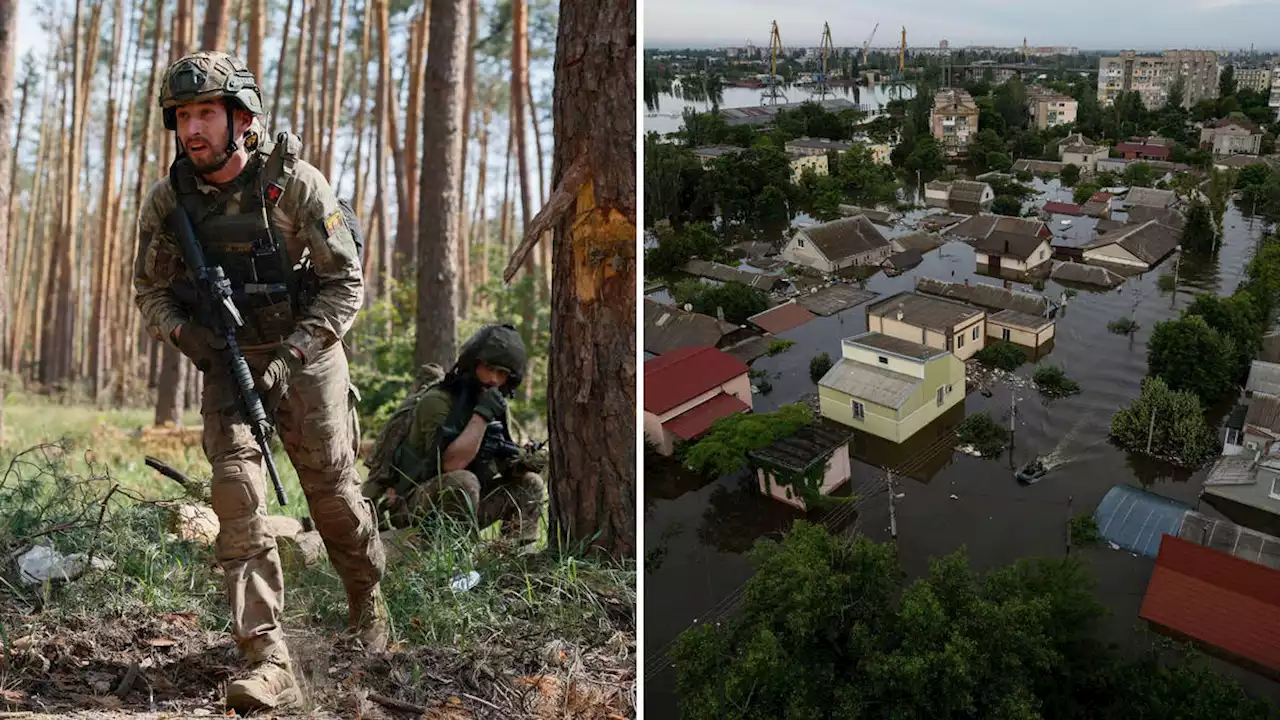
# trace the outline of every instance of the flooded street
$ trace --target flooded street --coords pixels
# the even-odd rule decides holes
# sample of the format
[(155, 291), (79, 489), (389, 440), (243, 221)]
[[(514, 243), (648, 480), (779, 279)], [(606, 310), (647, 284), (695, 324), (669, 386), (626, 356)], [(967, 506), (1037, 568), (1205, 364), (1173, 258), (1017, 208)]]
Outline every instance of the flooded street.
[[(712, 103), (709, 99), (689, 100), (670, 93), (660, 93), (653, 104), (646, 107), (643, 131), (664, 134), (679, 130), (683, 126), (682, 113), (686, 106), (700, 113), (711, 110)], [(842, 99), (858, 105), (879, 108), (895, 98), (911, 99), (915, 95), (914, 85), (908, 84), (898, 86), (879, 84), (871, 87), (859, 86), (834, 86), (828, 90), (825, 99)], [(748, 107), (761, 105), (762, 89), (756, 88), (725, 86), (717, 103), (720, 108)], [(778, 102), (800, 103), (817, 97), (807, 87), (793, 86), (782, 87), (786, 99)]]
[[(1223, 247), (1213, 261), (1183, 256), (1177, 297), (1157, 289), (1159, 275), (1173, 274), (1175, 258), (1111, 291), (1079, 290), (1058, 315), (1054, 347), (1037, 362), (1058, 365), (1082, 387), (1079, 395), (1050, 402), (1042, 400), (1029, 381), (1037, 363), (1027, 363), (1018, 370), (1019, 388), (996, 382), (987, 398), (970, 383), (965, 401), (900, 446), (859, 433), (853, 444), (853, 478), (838, 494), (856, 494), (860, 501), (807, 515), (836, 529), (890, 541), (886, 469), (895, 472), (899, 556), (910, 578), (926, 573), (930, 559), (966, 546), (974, 569), (984, 570), (1028, 556), (1064, 554), (1067, 517), (1092, 511), (1115, 483), (1140, 486), (1195, 507), (1205, 470), (1192, 474), (1118, 450), (1107, 442), (1108, 424), (1115, 411), (1137, 397), (1146, 368), (1146, 342), (1157, 322), (1171, 319), (1199, 293), (1231, 294), (1240, 281), (1259, 233), (1233, 206), (1227, 212)], [(727, 477), (708, 483), (667, 464), (648, 463), (645, 474), (645, 604), (646, 708), (657, 717), (676, 717), (673, 670), (659, 656), (687, 626), (719, 617), (731, 608), (751, 570), (744, 554), (758, 538), (778, 535), (804, 514), (762, 496), (750, 483)], [(828, 317), (819, 317), (779, 336), (797, 343), (786, 352), (757, 360), (751, 368), (768, 372), (773, 392), (754, 396), (754, 411), (769, 412), (817, 391), (808, 371), (810, 358), (823, 351), (838, 359), (841, 339), (866, 330), (865, 303)], [(1083, 552), (1098, 581), (1097, 595), (1112, 613), (1105, 628), (1120, 643), (1143, 623), (1136, 617), (1155, 561), (1104, 547)], [(866, 283), (881, 298), (913, 288), (917, 277), (999, 284), (998, 280), (976, 275), (973, 249), (958, 241), (925, 254), (923, 264), (897, 278), (878, 273)], [(951, 429), (967, 415), (985, 411), (1008, 426), (1011, 401), (1017, 403), (1015, 449), (996, 459), (979, 459), (955, 452)], [(1053, 453), (1050, 474), (1037, 484), (1022, 487), (1013, 478), (1012, 468), (1040, 455)], [(1241, 681), (1249, 689), (1280, 701), (1280, 686), (1215, 660), (1214, 665)], [(1106, 323), (1131, 314), (1142, 327), (1131, 337), (1109, 333)], [(1070, 190), (1035, 181), (1041, 200), (1070, 194)], [(1065, 288), (1049, 279), (1042, 293), (1059, 301)], [(1209, 420), (1219, 426), (1229, 406), (1212, 410)], [(897, 237), (911, 231), (900, 227), (882, 234)], [(1205, 503), (1198, 510), (1222, 517)]]

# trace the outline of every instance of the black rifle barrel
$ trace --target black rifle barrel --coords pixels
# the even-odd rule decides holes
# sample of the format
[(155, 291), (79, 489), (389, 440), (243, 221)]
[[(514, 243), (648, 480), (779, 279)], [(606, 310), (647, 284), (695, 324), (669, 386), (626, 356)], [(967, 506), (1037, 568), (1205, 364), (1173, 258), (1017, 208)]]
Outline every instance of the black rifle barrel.
[(236, 339), (236, 330), (243, 322), (232, 301), (230, 285), (221, 266), (209, 267), (187, 214), (181, 206), (176, 206), (166, 219), (174, 231), (185, 263), (193, 276), (199, 301), (213, 326), (211, 330), (225, 340), (227, 346), (223, 354), (227, 361), (229, 373), (235, 384), (243, 413), (262, 454), (280, 506), (287, 506), (287, 499), (275, 465), (269, 442), (273, 429), (257, 392), (250, 370)]

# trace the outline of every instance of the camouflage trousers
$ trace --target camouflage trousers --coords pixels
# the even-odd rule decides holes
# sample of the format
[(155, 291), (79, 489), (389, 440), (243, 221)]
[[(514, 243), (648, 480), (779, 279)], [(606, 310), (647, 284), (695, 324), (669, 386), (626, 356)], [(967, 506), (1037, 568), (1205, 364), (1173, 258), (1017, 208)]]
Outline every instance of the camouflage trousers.
[(482, 494), (482, 484), (475, 474), (465, 469), (442, 474), (413, 489), (407, 500), (408, 511), (425, 516), (438, 509), (453, 517), (468, 520), (475, 518), (477, 530), (485, 528), (497, 521), (502, 520), (502, 535), (524, 544), (538, 540), (542, 509), (546, 501), (546, 487), (541, 477), (534, 473), (522, 473), (510, 478), (499, 477), (490, 491)]
[[(342, 345), (338, 343), (319, 353), (291, 377), (275, 417), (277, 431), (300, 480), (314, 524), (349, 595), (368, 593), (380, 581), (386, 561), (371, 509), (359, 491), (355, 460), (359, 437), (347, 359)], [(219, 368), (206, 376), (202, 401), (204, 451), (212, 466), (211, 501), (221, 526), (214, 546), (231, 609), (232, 633), (240, 649), (251, 662), (269, 658), (281, 645), (283, 633), (279, 623), (283, 600), (283, 572), (275, 538), (267, 530), (265, 522), (268, 481), (259, 448), (236, 405), (235, 387), (226, 371)], [(270, 355), (245, 355), (256, 379), (266, 367)]]

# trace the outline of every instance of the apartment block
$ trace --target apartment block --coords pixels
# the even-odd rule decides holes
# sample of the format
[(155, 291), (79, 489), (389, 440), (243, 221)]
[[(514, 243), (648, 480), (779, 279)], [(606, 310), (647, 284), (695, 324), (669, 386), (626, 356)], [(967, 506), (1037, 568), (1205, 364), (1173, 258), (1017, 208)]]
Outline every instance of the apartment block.
[(1276, 59), (1273, 63), (1270, 82), (1270, 93), (1269, 106), (1276, 109), (1277, 113), (1277, 119), (1280, 119), (1280, 59)]
[(1064, 124), (1075, 122), (1077, 113), (1078, 103), (1074, 98), (1052, 90), (1036, 86), (1027, 87), (1028, 111), (1036, 128), (1042, 130)]
[(1104, 106), (1112, 104), (1121, 92), (1138, 92), (1148, 110), (1160, 108), (1167, 102), (1169, 91), (1179, 79), (1183, 84), (1183, 107), (1190, 108), (1202, 99), (1217, 99), (1219, 77), (1217, 53), (1212, 51), (1184, 50), (1167, 50), (1159, 55), (1140, 55), (1133, 51), (1123, 51), (1117, 56), (1104, 56), (1100, 58), (1097, 91), (1098, 100)]
[(936, 93), (933, 107), (930, 117), (931, 133), (942, 145), (946, 155), (956, 155), (966, 152), (971, 139), (979, 130), (979, 110), (971, 95), (966, 91), (958, 89), (947, 89)]
[(1247, 89), (1260, 92), (1269, 91), (1271, 85), (1272, 71), (1270, 67), (1243, 68), (1234, 67), (1234, 77), (1238, 89)]

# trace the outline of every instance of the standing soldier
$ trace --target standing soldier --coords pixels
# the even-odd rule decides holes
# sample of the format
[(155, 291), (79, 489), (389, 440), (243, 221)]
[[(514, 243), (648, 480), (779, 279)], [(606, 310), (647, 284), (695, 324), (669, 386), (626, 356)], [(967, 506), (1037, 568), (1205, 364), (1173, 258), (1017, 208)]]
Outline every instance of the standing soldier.
[(153, 184), (140, 210), (138, 251), (134, 271), (135, 299), (152, 336), (178, 348), (206, 374), (202, 406), (204, 451), (212, 467), (211, 503), (220, 523), (215, 554), (224, 572), (234, 638), (251, 667), (227, 687), (227, 706), (238, 711), (288, 707), (302, 700), (280, 624), (284, 579), (276, 542), (266, 527), (263, 457), (237, 404), (236, 386), (217, 352), (225, 346), (197, 313), (190, 279), (166, 217), (178, 205), (185, 209), (210, 265), (221, 265), (230, 281), (234, 303), (245, 322), (236, 335), (305, 493), (312, 517), (346, 589), (349, 609), (348, 630), (372, 652), (386, 648), (387, 624), (379, 589), (385, 559), (371, 511), (360, 494), (354, 462), (358, 442), (347, 358), (341, 342), (364, 299), (359, 251), (332, 189), (318, 169), (298, 159), (300, 140), (283, 132), (274, 143), (262, 141), (262, 97), (254, 75), (237, 59), (222, 52), (199, 52), (180, 59), (165, 72), (159, 97), (165, 128), (175, 131), (179, 152), (167, 179)]

